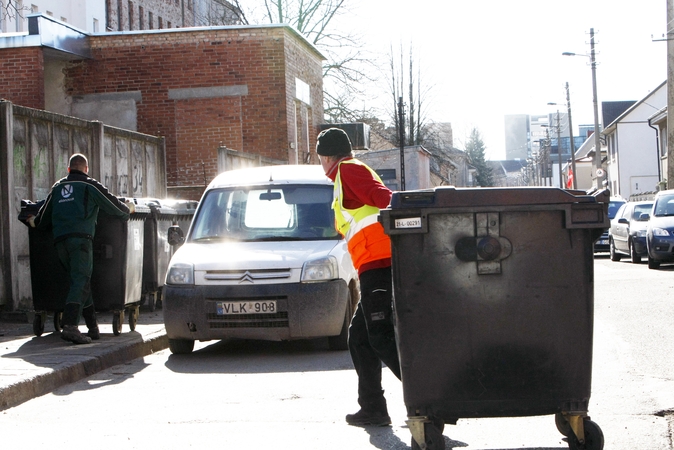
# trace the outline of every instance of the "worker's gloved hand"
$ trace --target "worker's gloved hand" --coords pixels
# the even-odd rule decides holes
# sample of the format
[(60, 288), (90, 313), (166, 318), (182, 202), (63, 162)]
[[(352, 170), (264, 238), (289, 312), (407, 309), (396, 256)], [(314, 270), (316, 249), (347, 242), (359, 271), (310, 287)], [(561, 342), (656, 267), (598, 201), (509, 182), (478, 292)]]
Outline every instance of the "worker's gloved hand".
[(27, 218), (26, 222), (33, 228), (35, 228), (35, 224), (34, 222), (35, 216), (31, 215)]
[(130, 214), (136, 213), (135, 212), (135, 203), (134, 205), (133, 201), (127, 200), (125, 203), (126, 205), (129, 209)]

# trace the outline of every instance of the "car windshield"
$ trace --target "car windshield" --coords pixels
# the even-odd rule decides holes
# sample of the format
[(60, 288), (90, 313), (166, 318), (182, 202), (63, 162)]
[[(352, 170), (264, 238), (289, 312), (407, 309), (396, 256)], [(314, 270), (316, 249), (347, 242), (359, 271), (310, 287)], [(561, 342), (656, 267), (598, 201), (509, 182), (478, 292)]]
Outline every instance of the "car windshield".
[(646, 203), (648, 204), (643, 204), (635, 205), (633, 213), (633, 219), (636, 220), (642, 220), (641, 218), (642, 214), (650, 214), (652, 207), (652, 203)]
[(201, 204), (193, 223), (190, 240), (203, 242), (229, 240), (238, 241), (269, 241), (341, 239), (334, 226), (334, 213), (331, 207), (332, 202), (333, 188), (327, 185), (291, 185), (279, 187), (241, 187), (226, 189), (214, 189), (208, 192)]
[(653, 210), (654, 216), (658, 217), (669, 216), (674, 216), (674, 193), (669, 195), (664, 195), (657, 198)]
[(617, 212), (620, 208), (625, 202), (623, 201), (613, 201), (613, 200), (609, 202), (608, 211), (608, 215), (609, 219), (611, 219), (615, 218)]

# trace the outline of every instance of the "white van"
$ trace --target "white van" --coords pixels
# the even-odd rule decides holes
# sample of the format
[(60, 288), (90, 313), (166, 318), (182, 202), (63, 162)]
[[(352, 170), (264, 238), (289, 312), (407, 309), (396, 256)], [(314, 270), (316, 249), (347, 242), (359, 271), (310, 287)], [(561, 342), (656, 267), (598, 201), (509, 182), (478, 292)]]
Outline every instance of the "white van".
[(358, 278), (348, 253), (345, 240), (335, 231), (332, 204), (333, 186), (319, 165), (289, 165), (261, 167), (224, 172), (213, 180), (204, 193), (184, 242), (171, 259), (167, 272), (163, 298), (164, 320), (171, 353), (191, 353), (195, 341), (230, 338), (277, 340), (328, 337), (330, 348), (337, 350), (346, 349), (349, 323), (358, 300)]

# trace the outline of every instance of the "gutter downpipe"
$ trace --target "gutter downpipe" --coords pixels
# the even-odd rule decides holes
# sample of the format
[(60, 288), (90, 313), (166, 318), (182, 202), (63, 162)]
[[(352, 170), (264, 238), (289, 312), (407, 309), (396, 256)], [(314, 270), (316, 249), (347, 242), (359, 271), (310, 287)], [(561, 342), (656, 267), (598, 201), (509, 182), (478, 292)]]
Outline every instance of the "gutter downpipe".
[(653, 126), (651, 122), (651, 118), (649, 118), (648, 121), (648, 126), (654, 129), (656, 134), (656, 160), (658, 171), (658, 182), (660, 183), (662, 180), (661, 172), (660, 149), (660, 140), (659, 129)]

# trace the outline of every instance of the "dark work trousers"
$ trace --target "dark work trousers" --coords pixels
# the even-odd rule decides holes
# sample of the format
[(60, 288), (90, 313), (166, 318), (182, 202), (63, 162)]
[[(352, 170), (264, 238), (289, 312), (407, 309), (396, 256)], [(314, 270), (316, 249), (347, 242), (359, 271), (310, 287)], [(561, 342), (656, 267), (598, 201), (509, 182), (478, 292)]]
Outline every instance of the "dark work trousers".
[[(92, 239), (77, 237), (72, 237), (61, 241), (56, 242), (55, 246), (58, 254), (59, 259), (69, 275), (70, 281), (69, 291), (66, 300), (66, 307), (63, 318), (63, 325), (78, 325), (82, 309), (87, 307), (93, 305), (93, 302), (90, 283), (93, 267), (93, 262)], [(75, 305), (77, 305), (77, 314), (69, 314), (75, 311)]]
[(401, 376), (392, 315), (392, 284), (391, 267), (365, 271), (360, 276), (361, 297), (350, 325), (348, 343), (352, 360), (358, 375), (358, 402), (362, 409), (369, 411), (387, 412), (386, 403), (381, 385), (382, 371), (382, 361), (400, 380)]

